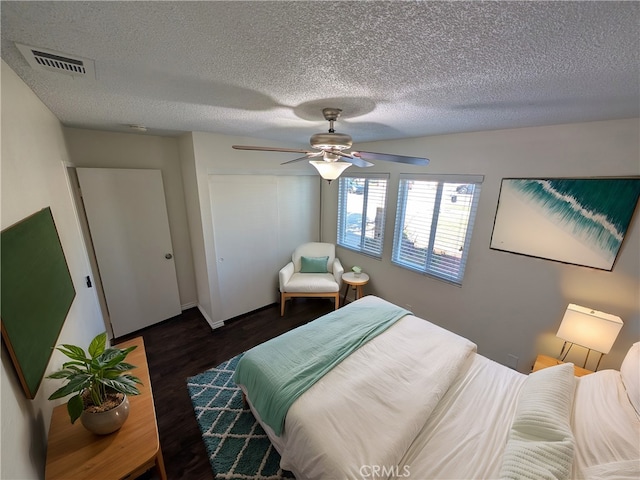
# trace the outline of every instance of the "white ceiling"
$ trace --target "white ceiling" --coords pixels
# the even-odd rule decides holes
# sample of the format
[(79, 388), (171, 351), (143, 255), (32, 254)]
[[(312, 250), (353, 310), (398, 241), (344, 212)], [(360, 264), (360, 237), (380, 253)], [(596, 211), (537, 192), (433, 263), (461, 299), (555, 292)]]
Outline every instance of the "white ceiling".
[[(2, 57), (66, 126), (126, 132), (128, 124), (144, 124), (152, 135), (173, 135), (190, 130), (257, 137), (304, 146), (310, 134), (327, 129), (320, 110), (324, 106), (343, 108), (343, 118), (336, 125), (337, 131), (351, 134), (356, 142), (448, 133), (633, 117), (639, 116), (639, 36), (640, 2), (331, 2), (327, 1), (133, 2), (1, 2)], [(95, 60), (96, 80), (31, 69), (15, 46), (16, 42)]]

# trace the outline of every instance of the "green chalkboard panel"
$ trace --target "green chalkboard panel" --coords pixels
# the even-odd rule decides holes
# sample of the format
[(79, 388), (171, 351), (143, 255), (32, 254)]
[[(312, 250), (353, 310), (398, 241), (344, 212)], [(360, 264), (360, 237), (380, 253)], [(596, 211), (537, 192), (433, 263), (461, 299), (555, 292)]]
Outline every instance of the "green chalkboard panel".
[(2, 338), (9, 352), (27, 397), (34, 398), (42, 379), (68, 312), (75, 296), (75, 291), (50, 208), (45, 208), (1, 232), (1, 302)]

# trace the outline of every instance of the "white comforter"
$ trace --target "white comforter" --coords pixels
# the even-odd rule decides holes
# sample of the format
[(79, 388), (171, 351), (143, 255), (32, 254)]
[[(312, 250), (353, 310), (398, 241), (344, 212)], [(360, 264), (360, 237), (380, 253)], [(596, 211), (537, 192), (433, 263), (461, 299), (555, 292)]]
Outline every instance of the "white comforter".
[[(284, 433), (280, 438), (267, 431), (282, 457), (281, 466), (293, 472), (298, 479), (383, 478), (397, 472), (401, 459), (441, 399), (454, 381), (469, 365), (475, 346), (468, 340), (414, 316), (406, 316), (384, 333), (367, 343), (326, 375), (294, 403), (286, 416)], [(366, 297), (360, 301), (371, 303), (385, 301), (375, 297)], [(382, 475), (376, 477), (371, 474), (375, 467)]]
[[(505, 367), (475, 353), (470, 368), (456, 380), (432, 414), (426, 421), (420, 433), (408, 450), (401, 463), (400, 474), (409, 466), (412, 478), (423, 480), (428, 479), (494, 479), (499, 478), (503, 454), (517, 406), (517, 399), (527, 376)], [(403, 478), (398, 474), (398, 480)]]

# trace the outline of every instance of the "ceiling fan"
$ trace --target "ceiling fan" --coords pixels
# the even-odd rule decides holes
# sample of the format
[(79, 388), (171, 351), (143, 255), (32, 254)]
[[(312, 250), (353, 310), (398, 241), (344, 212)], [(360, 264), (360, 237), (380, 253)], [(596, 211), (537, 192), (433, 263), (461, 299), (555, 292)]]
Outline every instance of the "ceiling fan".
[(322, 112), (324, 117), (329, 123), (328, 133), (317, 133), (311, 136), (310, 145), (315, 151), (285, 148), (235, 145), (231, 148), (243, 150), (272, 151), (290, 153), (303, 153), (305, 156), (282, 163), (282, 165), (322, 156), (322, 160), (308, 160), (316, 168), (322, 177), (330, 182), (339, 177), (344, 170), (352, 165), (360, 167), (369, 167), (374, 165), (369, 161), (386, 161), (419, 165), (427, 165), (429, 160), (424, 158), (359, 151), (346, 152), (352, 145), (352, 137), (346, 134), (334, 132), (334, 124), (343, 110), (336, 108), (324, 108)]

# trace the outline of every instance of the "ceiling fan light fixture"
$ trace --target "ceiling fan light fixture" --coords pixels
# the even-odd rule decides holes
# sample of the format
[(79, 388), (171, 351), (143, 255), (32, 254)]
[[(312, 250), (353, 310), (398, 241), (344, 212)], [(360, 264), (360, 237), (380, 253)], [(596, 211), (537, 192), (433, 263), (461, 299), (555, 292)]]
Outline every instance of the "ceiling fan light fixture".
[(335, 162), (339, 161), (340, 157), (339, 155), (333, 153), (328, 151), (324, 151), (323, 154), (323, 160), (326, 162)]
[(310, 160), (309, 163), (315, 167), (319, 173), (322, 178), (330, 182), (338, 178), (346, 168), (350, 167), (352, 163), (338, 161)]

